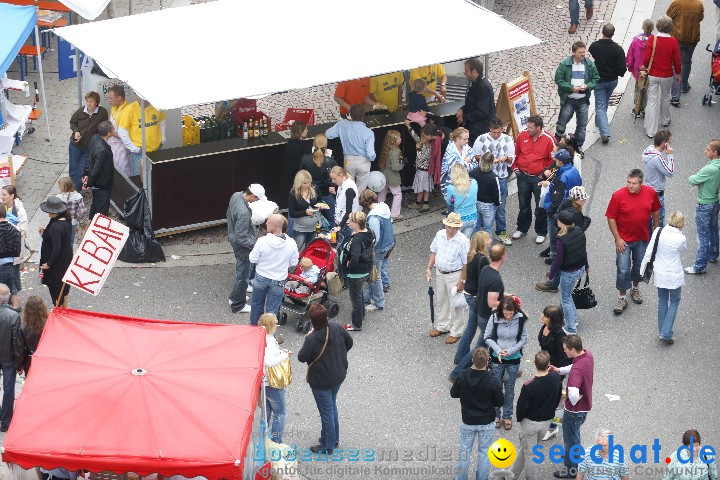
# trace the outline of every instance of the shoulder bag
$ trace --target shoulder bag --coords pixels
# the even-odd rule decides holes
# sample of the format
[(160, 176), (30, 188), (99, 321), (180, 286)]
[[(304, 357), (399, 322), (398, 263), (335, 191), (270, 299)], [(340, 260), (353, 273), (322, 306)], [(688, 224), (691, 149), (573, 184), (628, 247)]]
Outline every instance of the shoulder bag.
[(321, 358), (325, 351), (328, 343), (329, 337), (330, 324), (325, 327), (326, 329), (326, 336), (324, 344), (322, 349), (320, 353), (308, 366), (308, 368), (306, 374), (306, 382), (310, 383), (309, 382), (309, 372), (311, 367)]
[(581, 287), (582, 277), (578, 279), (577, 283), (574, 288), (572, 294), (573, 301), (577, 309), (591, 309), (598, 305), (594, 294), (589, 285), (589, 273), (586, 273), (586, 279), (583, 287)]
[(651, 70), (653, 62), (656, 49), (657, 40), (657, 36), (654, 36), (652, 51), (649, 63), (647, 69), (641, 69), (638, 74), (637, 84), (638, 90), (642, 90), (646, 89), (648, 80), (647, 78), (650, 70)]
[(289, 356), (287, 358), (275, 366), (266, 368), (266, 373), (269, 386), (273, 388), (280, 389), (287, 387), (292, 382), (292, 370)]
[(649, 283), (651, 278), (653, 274), (654, 266), (654, 262), (656, 255), (660, 236), (664, 227), (661, 227), (656, 236), (652, 252), (651, 257), (648, 263), (646, 264), (645, 269), (642, 275), (642, 282)]

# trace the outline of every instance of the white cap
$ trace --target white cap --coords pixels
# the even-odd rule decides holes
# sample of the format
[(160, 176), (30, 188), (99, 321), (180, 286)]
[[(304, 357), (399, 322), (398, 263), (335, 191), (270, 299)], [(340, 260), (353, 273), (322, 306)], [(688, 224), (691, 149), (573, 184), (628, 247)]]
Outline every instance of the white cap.
[(248, 189), (249, 192), (254, 195), (260, 200), (266, 200), (265, 191), (264, 187), (262, 185), (258, 184), (251, 184)]

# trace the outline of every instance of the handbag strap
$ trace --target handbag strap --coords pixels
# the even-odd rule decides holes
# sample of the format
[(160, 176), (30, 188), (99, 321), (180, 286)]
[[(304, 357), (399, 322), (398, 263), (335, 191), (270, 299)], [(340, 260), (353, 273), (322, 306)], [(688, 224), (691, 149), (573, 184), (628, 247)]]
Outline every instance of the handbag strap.
[(654, 58), (655, 52), (656, 50), (657, 36), (654, 36), (653, 47), (649, 64), (647, 70), (648, 72), (648, 74), (651, 69)]
[[(589, 277), (589, 272), (586, 271), (585, 274), (585, 282), (583, 288), (588, 288), (590, 282)], [(578, 280), (574, 288), (575, 289), (579, 289), (582, 281), (582, 275)]]
[(329, 337), (329, 332), (330, 326), (328, 325), (324, 328), (326, 328), (326, 336), (324, 344), (322, 349), (320, 353), (313, 361), (313, 362), (308, 365), (308, 372), (310, 368), (313, 365), (321, 358), (325, 351), (328, 343)]
[(664, 227), (661, 227), (656, 236), (651, 257), (648, 263), (653, 266), (655, 259), (659, 241), (660, 236)]

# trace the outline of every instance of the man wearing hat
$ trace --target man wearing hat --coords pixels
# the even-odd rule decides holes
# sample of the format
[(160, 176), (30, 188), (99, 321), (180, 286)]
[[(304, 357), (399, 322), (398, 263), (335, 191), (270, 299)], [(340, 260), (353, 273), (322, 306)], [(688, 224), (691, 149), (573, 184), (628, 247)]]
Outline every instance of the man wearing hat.
[[(545, 177), (548, 178), (543, 185), (548, 185), (549, 189), (544, 198), (543, 207), (547, 212), (547, 220), (549, 235), (549, 247), (541, 256), (549, 255), (550, 259), (555, 256), (555, 241), (557, 230), (554, 218), (558, 211), (560, 204), (568, 197), (570, 189), (576, 186), (582, 185), (582, 179), (579, 172), (572, 163), (572, 155), (568, 150), (563, 148), (557, 151), (552, 154), (556, 169), (554, 174), (546, 170)], [(551, 264), (552, 260), (546, 262), (546, 264)]]
[(232, 313), (249, 313), (251, 309), (246, 300), (250, 270), (249, 254), (256, 242), (256, 231), (252, 221), (252, 213), (248, 204), (261, 200), (266, 200), (264, 187), (259, 184), (251, 184), (245, 192), (237, 192), (231, 197), (227, 213), (228, 238), (234, 252), (236, 260), (236, 272), (234, 286), (230, 294), (229, 302)]
[(467, 257), (470, 245), (469, 239), (458, 230), (464, 225), (459, 214), (452, 212), (443, 221), (445, 229), (437, 232), (430, 246), (431, 253), (425, 274), (426, 279), (430, 283), (432, 276), (432, 269), (435, 268), (436, 274), (437, 304), (439, 312), (437, 326), (430, 331), (429, 336), (434, 337), (450, 333), (445, 342), (450, 345), (456, 343), (462, 335), (467, 322), (465, 315), (464, 308), (453, 308), (452, 304), (453, 286), (459, 292), (463, 292), (467, 271)]

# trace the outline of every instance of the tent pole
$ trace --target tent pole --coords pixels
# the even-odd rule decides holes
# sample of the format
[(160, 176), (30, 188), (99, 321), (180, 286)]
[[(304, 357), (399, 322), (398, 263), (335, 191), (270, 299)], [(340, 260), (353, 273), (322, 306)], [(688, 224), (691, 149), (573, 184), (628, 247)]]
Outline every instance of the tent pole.
[(149, 177), (147, 174), (148, 167), (146, 157), (147, 150), (146, 149), (146, 118), (145, 114), (146, 106), (146, 102), (143, 97), (141, 100), (141, 139), (142, 143), (141, 156), (141, 162), (140, 169), (142, 185), (146, 195), (147, 200), (149, 203), (149, 196), (150, 192), (149, 187)]
[(50, 136), (49, 113), (47, 107), (45, 91), (44, 76), (43, 72), (42, 59), (40, 48), (41, 49), (37, 25), (35, 27), (34, 32), (37, 51), (38, 64), (40, 76), (41, 90), (41, 98), (43, 107), (46, 117), (45, 117), (47, 132), (47, 141), (50, 141)]
[(160, 9), (162, 10), (164, 8), (163, 5), (163, 0), (160, 0)]
[(75, 48), (74, 63), (75, 67), (77, 82), (77, 96), (78, 108), (82, 108), (82, 87), (80, 67), (79, 54), (79, 50), (76, 46)]
[(484, 75), (486, 79), (489, 78), (489, 69), (490, 63), (489, 54), (485, 54), (484, 57), (484, 65), (485, 73)]
[(132, 12), (133, 0), (129, 0), (129, 8), (128, 13), (129, 11), (128, 15), (132, 15)]

